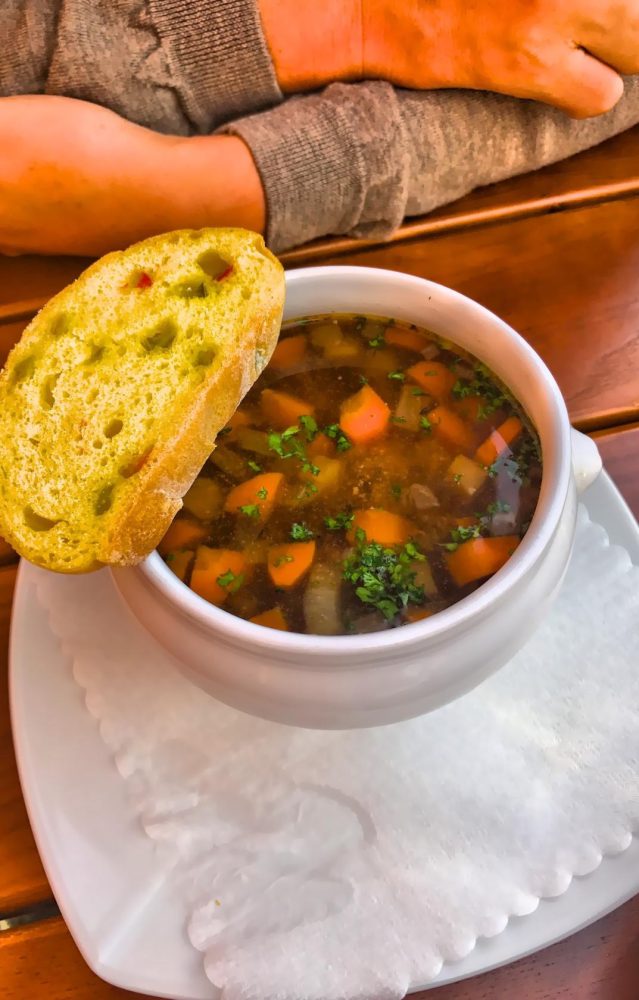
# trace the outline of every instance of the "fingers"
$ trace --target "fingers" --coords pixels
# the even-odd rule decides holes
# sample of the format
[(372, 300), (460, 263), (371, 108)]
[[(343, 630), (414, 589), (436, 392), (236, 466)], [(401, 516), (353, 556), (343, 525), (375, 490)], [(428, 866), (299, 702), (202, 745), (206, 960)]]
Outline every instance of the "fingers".
[(585, 118), (597, 116), (609, 112), (618, 102), (624, 93), (624, 85), (621, 76), (612, 68), (583, 50), (575, 47), (561, 64), (556, 65), (557, 77), (541, 96), (543, 100), (565, 111), (574, 118)]

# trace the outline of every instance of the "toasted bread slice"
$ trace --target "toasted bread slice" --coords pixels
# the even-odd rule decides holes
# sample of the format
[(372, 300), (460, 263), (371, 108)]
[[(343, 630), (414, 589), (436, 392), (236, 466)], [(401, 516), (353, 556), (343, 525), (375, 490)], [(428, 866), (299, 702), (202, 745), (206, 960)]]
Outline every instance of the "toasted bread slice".
[(181, 231), (149, 239), (100, 260), (48, 303), (27, 328), (0, 375), (0, 533), (27, 559), (47, 569), (71, 573), (89, 571), (104, 565), (129, 565), (140, 561), (157, 545), (181, 505), (183, 497), (213, 448), (216, 437), (268, 361), (277, 341), (284, 302), (284, 270), (257, 234), (239, 229), (207, 229), (199, 231)]

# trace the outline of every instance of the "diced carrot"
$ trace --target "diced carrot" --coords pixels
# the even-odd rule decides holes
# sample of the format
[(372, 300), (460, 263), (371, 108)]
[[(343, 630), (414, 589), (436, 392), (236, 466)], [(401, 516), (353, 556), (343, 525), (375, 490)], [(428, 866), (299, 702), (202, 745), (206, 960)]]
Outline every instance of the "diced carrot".
[(449, 572), (456, 584), (460, 586), (491, 576), (504, 565), (516, 549), (520, 541), (519, 536), (500, 536), (486, 538), (482, 537), (469, 540), (460, 544), (456, 550), (446, 554), (446, 560)]
[(185, 581), (189, 570), (194, 558), (194, 551), (183, 550), (173, 553), (169, 553), (166, 558), (167, 564), (172, 571), (181, 581)]
[(384, 337), (386, 344), (417, 352), (421, 352), (426, 345), (427, 341), (424, 337), (415, 331), (391, 326), (385, 332)]
[(276, 607), (250, 618), (250, 621), (256, 624), (282, 631), (289, 631), (288, 624), (281, 608)]
[(212, 479), (199, 476), (193, 483), (183, 500), (184, 508), (195, 517), (202, 521), (213, 521), (221, 512), (224, 499), (224, 492), (220, 483)]
[(324, 457), (334, 457), (336, 450), (336, 446), (334, 441), (330, 439), (327, 435), (320, 433), (315, 438), (306, 448), (309, 457), (314, 458), (321, 456)]
[(356, 510), (351, 525), (347, 532), (347, 539), (351, 542), (355, 542), (357, 535), (357, 531), (361, 529), (365, 534), (368, 542), (376, 542), (382, 545), (401, 545), (408, 541), (412, 532), (411, 523), (399, 515), (380, 509)]
[(158, 550), (162, 556), (173, 551), (188, 548), (193, 548), (209, 535), (209, 530), (200, 524), (190, 519), (181, 518), (173, 521), (158, 546)]
[(315, 557), (316, 545), (315, 541), (307, 541), (277, 545), (270, 548), (268, 556), (268, 573), (274, 585), (281, 589), (289, 589), (295, 586), (310, 569)]
[(298, 364), (304, 359), (307, 348), (307, 339), (305, 335), (297, 335), (282, 339), (277, 344), (270, 361), (270, 366), (279, 370), (286, 370)]
[[(272, 512), (277, 498), (277, 494), (285, 477), (281, 473), (273, 472), (259, 474), (231, 489), (226, 498), (223, 510), (233, 513), (244, 513), (260, 521), (265, 521)], [(242, 507), (250, 508), (245, 511), (241, 511)], [(251, 514), (257, 508), (257, 514)]]
[(405, 375), (440, 402), (449, 396), (453, 386), (457, 381), (456, 377), (445, 364), (435, 361), (420, 361), (406, 370)]
[(390, 417), (390, 409), (384, 400), (368, 385), (364, 385), (359, 391), (342, 403), (340, 411), (340, 425), (345, 434), (356, 444), (368, 443), (383, 436), (387, 429)]
[(408, 623), (412, 623), (423, 620), (432, 616), (434, 612), (425, 608), (415, 607), (408, 607), (404, 613), (404, 621)]
[(0, 563), (9, 559), (15, 555), (14, 551), (6, 540), (0, 536)]
[(263, 414), (265, 418), (273, 428), (283, 430), (298, 423), (302, 415), (314, 416), (314, 407), (305, 401), (284, 392), (271, 389), (264, 389), (261, 394), (260, 401)]
[(511, 445), (523, 430), (522, 422), (516, 416), (511, 416), (495, 429), (476, 451), (475, 458), (482, 466), (489, 466)]
[(238, 408), (232, 415), (228, 421), (226, 426), (234, 430), (240, 427), (249, 426), (252, 422), (249, 414)]
[[(220, 605), (224, 603), (230, 593), (234, 592), (244, 582), (243, 578), (247, 569), (247, 563), (243, 554), (235, 550), (215, 549), (204, 546), (200, 546), (197, 551), (190, 582), (191, 589), (213, 604)], [(228, 583), (219, 583), (219, 578), (224, 578), (227, 574), (231, 574), (231, 578)]]
[(464, 452), (471, 451), (475, 444), (475, 437), (470, 427), (452, 410), (443, 406), (438, 406), (427, 414), (434, 435), (450, 448)]

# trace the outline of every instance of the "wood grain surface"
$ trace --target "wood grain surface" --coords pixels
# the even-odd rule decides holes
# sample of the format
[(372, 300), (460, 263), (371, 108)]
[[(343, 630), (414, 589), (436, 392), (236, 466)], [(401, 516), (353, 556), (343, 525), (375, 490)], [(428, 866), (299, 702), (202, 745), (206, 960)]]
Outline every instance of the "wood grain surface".
[[(393, 269), (427, 277), (457, 289), (480, 301), (520, 331), (543, 357), (559, 381), (575, 425), (590, 431), (638, 418), (639, 412), (639, 198), (600, 204), (576, 210), (404, 243), (351, 254), (346, 262)], [(7, 350), (10, 342), (20, 334), (24, 320), (0, 325), (0, 352)]]
[[(537, 954), (492, 972), (457, 983), (412, 995), (413, 1000), (637, 1000), (639, 977), (639, 896), (627, 904), (580, 933)], [(0, 935), (0, 980), (3, 1000), (123, 1000), (142, 999), (142, 995), (108, 985), (92, 973), (80, 955), (63, 921), (58, 918)]]
[(521, 332), (550, 366), (565, 396), (574, 424), (589, 431), (635, 419), (639, 413), (639, 201), (632, 199), (465, 232), (348, 255), (348, 263), (389, 268), (426, 277), (457, 289), (487, 306)]
[[(483, 188), (424, 217), (407, 220), (384, 247), (409, 239), (454, 231), (594, 203), (632, 197), (639, 192), (639, 126), (599, 146), (532, 174), (517, 177)], [(4, 258), (0, 256), (0, 320), (35, 312), (52, 295), (77, 276), (91, 262), (88, 258), (56, 257), (45, 258), (32, 256)], [(282, 260), (290, 266), (314, 263), (330, 255), (359, 252), (363, 241), (330, 237), (282, 254)], [(367, 245), (380, 246), (379, 241)]]

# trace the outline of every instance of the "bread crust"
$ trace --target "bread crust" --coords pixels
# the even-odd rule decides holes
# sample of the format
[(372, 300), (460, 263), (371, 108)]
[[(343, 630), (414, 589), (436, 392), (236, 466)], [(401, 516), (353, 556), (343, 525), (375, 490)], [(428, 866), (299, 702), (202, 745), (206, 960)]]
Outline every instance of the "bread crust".
[[(284, 301), (284, 274), (280, 263), (265, 247), (261, 237), (246, 230), (180, 231), (146, 240), (122, 252), (110, 254), (89, 267), (73, 284), (54, 297), (31, 323), (9, 357), (0, 378), (0, 533), (27, 559), (45, 568), (68, 573), (88, 572), (105, 565), (127, 566), (143, 560), (157, 545), (182, 504), (182, 499), (215, 446), (215, 439), (267, 363), (278, 339)], [(197, 314), (198, 335), (205, 347), (211, 331), (221, 330), (219, 348), (209, 368), (192, 368), (183, 376), (147, 365), (141, 376), (124, 383), (125, 400), (118, 398), (119, 411), (130, 413), (127, 429), (133, 452), (138, 451), (141, 465), (130, 478), (123, 478), (117, 441), (105, 440), (101, 456), (108, 455), (108, 463), (100, 473), (115, 484), (113, 504), (106, 514), (89, 516), (80, 463), (88, 462), (93, 472), (99, 459), (90, 452), (82, 459), (72, 443), (54, 439), (46, 458), (32, 445), (49, 420), (56, 420), (56, 410), (38, 413), (33, 383), (40, 377), (38, 371), (25, 377), (25, 387), (15, 379), (32, 356), (48, 356), (56, 316), (70, 314), (96, 282), (106, 285), (132, 262), (144, 274), (156, 268), (155, 262), (165, 259), (168, 284), (182, 279), (170, 262), (172, 252), (181, 257), (182, 273), (194, 274), (195, 261), (207, 253), (220, 254), (234, 269), (217, 287), (217, 279), (202, 275), (210, 298), (179, 304), (180, 315)], [(137, 400), (142, 389), (153, 398), (161, 378), (174, 379), (163, 387), (172, 394), (164, 412), (156, 416), (151, 428), (152, 446), (146, 454), (144, 434), (135, 432), (136, 420), (146, 416)], [(80, 336), (85, 350), (102, 336), (94, 329), (70, 332), (76, 353)], [(131, 326), (140, 325), (141, 297), (132, 299)], [(65, 415), (73, 405), (80, 416), (87, 411), (83, 400), (69, 400)], [(45, 469), (36, 480), (30, 472), (29, 456)], [(147, 326), (158, 318), (152, 309), (143, 316)], [(182, 260), (192, 241), (194, 261)], [(50, 499), (52, 481), (60, 500), (57, 505)], [(146, 364), (143, 351), (133, 358), (138, 365)], [(184, 333), (184, 319), (176, 342), (186, 351), (180, 338)], [(191, 339), (187, 350), (195, 350), (199, 343)], [(168, 302), (156, 291), (156, 304)], [(171, 347), (162, 355), (171, 359)]]

